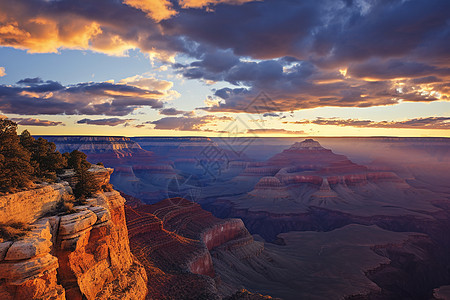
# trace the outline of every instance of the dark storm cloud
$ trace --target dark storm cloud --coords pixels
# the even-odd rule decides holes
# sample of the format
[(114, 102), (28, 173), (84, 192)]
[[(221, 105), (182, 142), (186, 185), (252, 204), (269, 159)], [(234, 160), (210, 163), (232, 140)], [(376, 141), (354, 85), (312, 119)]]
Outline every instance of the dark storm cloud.
[[(238, 55), (266, 59), (289, 55), (301, 59), (314, 59), (321, 62), (336, 62), (362, 60), (372, 57), (389, 57), (409, 54), (420, 50), (423, 46), (434, 42), (437, 49), (450, 46), (450, 42), (442, 38), (448, 34), (450, 2), (445, 0), (415, 1), (385, 1), (381, 0), (367, 1), (328, 1), (267, 0), (259, 2), (253, 2), (238, 6), (218, 5), (213, 13), (196, 10), (186, 10), (175, 17), (162, 23), (168, 33), (184, 35), (195, 41), (215, 46), (222, 49), (231, 49)], [(444, 51), (443, 57), (448, 57)]]
[(427, 117), (425, 118), (417, 118), (399, 121), (379, 121), (365, 120), (351, 119), (329, 118), (318, 118), (314, 120), (305, 120), (293, 122), (285, 122), (283, 123), (298, 124), (306, 124), (327, 125), (342, 126), (361, 127), (368, 128), (366, 127), (379, 128), (394, 128), (417, 129), (450, 129), (450, 117)]
[(78, 121), (77, 120), (77, 124), (99, 125), (104, 126), (115, 126), (123, 124), (125, 124), (130, 121), (132, 121), (135, 119), (125, 119), (115, 118), (95, 119), (90, 119), (86, 118)]
[(166, 96), (168, 85), (161, 85), (162, 90), (159, 91), (142, 87), (133, 86), (133, 82), (117, 84), (108, 82), (101, 82), (97, 83), (93, 82), (76, 84), (77, 85), (64, 86), (57, 82), (51, 81), (45, 81), (35, 78), (31, 80), (27, 79), (19, 81), (19, 85), (0, 85), (0, 112), (24, 115), (52, 114), (53, 115), (59, 114), (74, 115), (78, 114), (97, 115), (124, 116), (141, 107), (150, 107), (156, 109), (162, 108), (163, 104), (162, 99)]
[(235, 54), (260, 58), (270, 58), (284, 56), (288, 54), (298, 55), (299, 50), (308, 38), (313, 28), (320, 25), (321, 1), (301, 1), (271, 0), (247, 3), (239, 6), (218, 5), (213, 13), (196, 10), (188, 10), (169, 20), (162, 23), (168, 33), (175, 35), (184, 35), (195, 41), (212, 45), (222, 49), (232, 49)]

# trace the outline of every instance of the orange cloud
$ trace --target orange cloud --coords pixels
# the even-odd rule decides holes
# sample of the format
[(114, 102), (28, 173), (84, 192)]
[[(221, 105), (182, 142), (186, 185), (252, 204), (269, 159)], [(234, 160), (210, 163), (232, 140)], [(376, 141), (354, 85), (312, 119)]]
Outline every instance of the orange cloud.
[(0, 67), (0, 77), (2, 77), (6, 75), (5, 68), (4, 67)]
[[(13, 6), (0, 1), (0, 45), (26, 50), (31, 53), (56, 53), (61, 49), (90, 50), (116, 56), (126, 55), (129, 49), (139, 48), (151, 56), (159, 59), (168, 60), (174, 55), (173, 51), (165, 50), (167, 48), (161, 38), (161, 28), (152, 20), (138, 14), (127, 6), (120, 3), (111, 3), (103, 9), (110, 13), (100, 16), (83, 12), (83, 7), (61, 8), (54, 1), (46, 2), (35, 2), (30, 5), (21, 0), (17, 0)], [(136, 19), (135, 28), (136, 32), (129, 33), (130, 18)], [(117, 15), (121, 17), (112, 17)]]
[(167, 19), (177, 14), (177, 13), (173, 8), (171, 2), (164, 0), (124, 0), (123, 3), (130, 6), (141, 10), (147, 14), (151, 18), (158, 22), (162, 20)]
[(27, 49), (31, 53), (40, 53), (57, 52), (59, 48), (86, 49), (90, 48), (89, 41), (95, 36), (102, 33), (100, 26), (95, 22), (78, 18), (69, 19), (62, 23), (52, 19), (43, 17), (38, 17), (31, 19), (26, 19), (21, 22), (14, 20), (4, 23), (0, 25), (0, 44), (4, 46), (9, 46), (21, 49)]

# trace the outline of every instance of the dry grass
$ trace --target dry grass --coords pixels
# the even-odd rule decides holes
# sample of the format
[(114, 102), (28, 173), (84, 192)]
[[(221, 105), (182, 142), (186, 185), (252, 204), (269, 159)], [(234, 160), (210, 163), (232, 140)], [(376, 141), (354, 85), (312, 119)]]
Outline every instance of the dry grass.
[(74, 196), (69, 194), (64, 194), (62, 197), (61, 201), (58, 206), (57, 211), (62, 214), (68, 214), (75, 213), (76, 211), (74, 208), (76, 201)]

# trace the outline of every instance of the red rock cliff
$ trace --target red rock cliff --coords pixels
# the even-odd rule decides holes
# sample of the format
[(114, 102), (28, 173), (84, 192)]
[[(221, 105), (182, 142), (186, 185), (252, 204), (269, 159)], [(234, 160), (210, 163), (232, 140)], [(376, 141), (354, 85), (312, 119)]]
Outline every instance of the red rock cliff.
[(143, 267), (130, 252), (127, 227), (125, 221), (124, 200), (116, 190), (111, 192), (99, 192), (92, 198), (88, 200), (88, 205), (75, 207), (73, 213), (62, 215), (50, 210), (46, 213), (50, 216), (40, 218), (31, 225), (32, 229), (25, 237), (15, 241), (5, 241), (0, 244), (0, 299), (144, 299), (147, 293), (146, 282), (146, 273)]

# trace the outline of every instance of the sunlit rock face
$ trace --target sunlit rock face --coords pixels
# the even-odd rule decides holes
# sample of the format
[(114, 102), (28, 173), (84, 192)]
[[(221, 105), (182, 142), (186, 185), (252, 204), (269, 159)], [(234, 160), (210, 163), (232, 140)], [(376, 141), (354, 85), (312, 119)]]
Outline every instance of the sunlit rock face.
[[(51, 207), (46, 206), (45, 217), (38, 218), (31, 223), (31, 230), (22, 238), (15, 241), (4, 241), (0, 246), (0, 298), (5, 299), (145, 299), (147, 291), (146, 284), (147, 278), (143, 267), (130, 252), (124, 209), (124, 200), (117, 191), (106, 192), (98, 191), (93, 198), (87, 199), (87, 205), (74, 207), (74, 213), (60, 214)], [(59, 195), (57, 202), (62, 201), (63, 195), (71, 194), (69, 183), (48, 185), (46, 189), (49, 198), (55, 198), (54, 191), (58, 191)], [(110, 170), (98, 167), (91, 171), (106, 182), (109, 181)], [(41, 191), (34, 202), (43, 202), (44, 196)], [(67, 187), (62, 194), (60, 185)]]
[(14, 223), (12, 222), (32, 223), (50, 211), (56, 209), (63, 195), (67, 195), (72, 191), (67, 181), (50, 185), (46, 183), (37, 185), (32, 189), (2, 196), (0, 196), (0, 219), (2, 223)]

